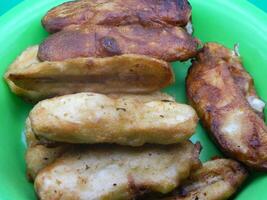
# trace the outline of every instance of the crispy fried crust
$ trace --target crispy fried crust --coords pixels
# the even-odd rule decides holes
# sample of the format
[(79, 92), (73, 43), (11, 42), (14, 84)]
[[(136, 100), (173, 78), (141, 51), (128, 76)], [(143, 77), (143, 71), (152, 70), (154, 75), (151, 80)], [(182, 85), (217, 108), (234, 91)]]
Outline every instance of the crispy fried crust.
[(253, 79), (252, 78), (249, 73), (245, 70), (243, 66), (239, 56), (238, 57), (238, 52), (234, 52), (238, 49), (235, 49), (235, 51), (232, 51), (222, 46), (217, 46), (214, 44), (209, 44), (210, 46), (214, 45), (212, 48), (212, 55), (213, 59), (223, 60), (227, 62), (228, 68), (235, 83), (241, 90), (243, 94), (246, 98), (249, 104), (260, 117), (264, 118), (264, 108), (265, 104), (261, 101), (256, 92)]
[(28, 118), (26, 121), (26, 131), (27, 149), (25, 157), (27, 170), (27, 173), (29, 180), (33, 181), (37, 175), (39, 171), (48, 165), (52, 163), (58, 158), (65, 152), (69, 149), (71, 145), (65, 144), (56, 144), (52, 146), (49, 147), (40, 143), (40, 142), (35, 136), (32, 131), (30, 121)]
[(136, 54), (149, 56), (167, 61), (186, 60), (192, 57), (196, 54), (198, 44), (197, 40), (191, 37), (183, 28), (177, 27), (144, 27), (140, 25), (119, 26), (119, 27), (110, 26), (88, 25), (81, 26), (71, 26), (64, 30), (50, 36), (39, 46), (38, 56), (41, 61), (61, 61), (69, 58), (86, 57), (108, 57), (116, 55), (129, 54)]
[(48, 32), (57, 32), (70, 25), (78, 25), (86, 23), (97, 25), (110, 25), (114, 26), (134, 24), (140, 24), (144, 26), (166, 25), (185, 26), (189, 21), (191, 17), (191, 6), (187, 0), (115, 0), (81, 0), (79, 1), (73, 1), (62, 4), (52, 9), (46, 14), (42, 20), (42, 24)]
[(267, 128), (264, 122), (256, 112), (252, 108), (247, 99), (245, 93), (250, 94), (243, 89), (243, 84), (237, 83), (235, 75), (232, 75), (233, 69), (231, 70), (233, 63), (230, 57), (224, 56), (221, 52), (227, 51), (225, 48), (216, 44), (210, 43), (205, 45), (202, 51), (198, 54), (189, 71), (186, 82), (188, 99), (199, 114), (205, 127), (209, 130), (211, 135), (222, 150), (228, 155), (240, 161), (253, 168), (257, 169), (266, 170), (267, 168)]
[(188, 177), (191, 169), (199, 165), (199, 145), (194, 146), (191, 142), (185, 142), (180, 144), (163, 146), (156, 146), (148, 145), (137, 148), (118, 146), (111, 146), (107, 145), (99, 146), (89, 146), (82, 149), (75, 148), (73, 151), (67, 153), (54, 163), (41, 171), (35, 180), (35, 188), (39, 198), (44, 200), (49, 199), (78, 199), (83, 200), (97, 199), (102, 200), (107, 199), (111, 200), (124, 199), (134, 199), (134, 197), (147, 191), (154, 191), (162, 193), (169, 192), (179, 185), (181, 181)]
[(172, 196), (163, 200), (221, 200), (225, 200), (232, 196), (245, 180), (247, 176), (247, 172), (242, 165), (235, 161), (227, 159), (218, 159), (206, 162), (201, 168), (193, 172), (190, 176), (175, 192)]
[(42, 101), (37, 104), (30, 113), (30, 120), (34, 134), (41, 138), (45, 138), (54, 141), (72, 143), (114, 143), (135, 146), (140, 146), (146, 143), (171, 144), (183, 141), (187, 139), (194, 133), (198, 119), (194, 109), (187, 105), (181, 104), (171, 101), (151, 101), (147, 102), (137, 101), (133, 101), (138, 97), (133, 97), (133, 100), (129, 100), (131, 97), (114, 99), (104, 95), (93, 93), (77, 93), (79, 94), (68, 95), (54, 98)]
[(33, 101), (55, 96), (80, 92), (119, 93), (117, 92), (134, 93), (148, 93), (159, 90), (170, 84), (175, 80), (171, 66), (166, 62), (145, 56), (137, 55), (124, 55), (105, 58), (79, 58), (71, 59), (59, 62), (40, 62), (37, 58), (37, 54), (38, 46), (34, 46), (29, 48), (20, 55), (5, 74), (5, 78), (13, 92), (17, 94)]

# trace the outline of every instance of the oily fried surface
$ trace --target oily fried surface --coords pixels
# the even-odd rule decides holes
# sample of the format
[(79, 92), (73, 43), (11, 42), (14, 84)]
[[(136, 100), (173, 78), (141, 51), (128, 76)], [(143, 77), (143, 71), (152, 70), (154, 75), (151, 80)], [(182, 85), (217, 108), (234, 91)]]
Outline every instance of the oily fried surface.
[(193, 172), (190, 176), (175, 192), (176, 193), (165, 199), (166, 200), (225, 200), (232, 196), (245, 180), (247, 176), (247, 172), (242, 165), (235, 161), (227, 159), (218, 159), (210, 161), (203, 164), (201, 168)]
[(219, 59), (226, 61), (227, 63), (228, 68), (235, 83), (239, 88), (240, 89), (250, 105), (254, 110), (260, 117), (264, 118), (264, 114), (263, 111), (265, 106), (265, 102), (261, 101), (257, 94), (254, 86), (254, 82), (252, 78), (249, 73), (245, 70), (243, 66), (240, 58), (237, 54), (236, 50), (232, 51), (222, 46), (218, 46), (214, 45), (211, 51), (212, 57), (212, 59), (216, 59), (221, 60)]
[(184, 60), (193, 57), (196, 53), (198, 42), (182, 28), (178, 27), (144, 27), (140, 25), (118, 26), (120, 27), (110, 26), (88, 25), (83, 25), (81, 26), (72, 26), (64, 30), (50, 36), (39, 46), (38, 57), (43, 61), (61, 61), (69, 58), (86, 57), (106, 57), (125, 54), (136, 54), (149, 56), (167, 61)]
[(70, 145), (64, 144), (56, 144), (50, 147), (42, 144), (40, 142), (35, 136), (32, 131), (30, 121), (31, 120), (27, 119), (26, 124), (26, 131), (27, 149), (25, 157), (28, 177), (30, 180), (34, 180), (39, 171), (56, 160), (58, 158), (70, 147)]
[(70, 25), (77, 25), (85, 23), (99, 25), (110, 25), (114, 26), (134, 24), (140, 24), (145, 26), (158, 25), (156, 24), (165, 25), (185, 26), (189, 22), (191, 15), (191, 7), (187, 0), (115, 0), (81, 0), (79, 1), (73, 1), (62, 4), (50, 10), (43, 18), (42, 23), (45, 28), (48, 32), (57, 32)]
[(34, 134), (41, 138), (45, 138), (54, 141), (72, 143), (112, 143), (135, 146), (140, 146), (146, 143), (171, 144), (183, 141), (187, 139), (194, 133), (198, 119), (194, 110), (190, 106), (167, 100), (160, 101), (156, 100), (152, 101), (134, 101), (138, 97), (116, 98), (112, 98), (105, 95), (93, 93), (78, 93), (54, 98), (41, 101), (34, 107), (29, 116)]
[(202, 51), (198, 54), (189, 71), (186, 82), (188, 98), (193, 106), (197, 111), (205, 127), (209, 130), (211, 135), (215, 140), (221, 149), (228, 155), (240, 161), (253, 168), (265, 170), (267, 169), (267, 128), (264, 122), (258, 114), (254, 110), (249, 103), (246, 97), (244, 90), (235, 80), (230, 67), (232, 63), (229, 57), (224, 57), (219, 53), (226, 50), (223, 47), (216, 44), (210, 43), (205, 45)]
[[(74, 147), (74, 145), (68, 144), (58, 143), (54, 143), (53, 144), (51, 140), (49, 145), (38, 139), (36, 137), (32, 131), (30, 121), (31, 120), (27, 119), (26, 124), (26, 133), (27, 145), (27, 149), (25, 157), (27, 169), (27, 173), (30, 180), (34, 180), (39, 171), (45, 167), (52, 163), (70, 148)], [(112, 98), (117, 99), (119, 98), (125, 102), (131, 101), (146, 102), (158, 100), (161, 101), (174, 101), (174, 98), (164, 93), (158, 92), (153, 93), (145, 95), (136, 95), (116, 94), (108, 95)]]
[(35, 188), (40, 199), (46, 200), (47, 199), (78, 199), (83, 200), (97, 199), (101, 200), (108, 199), (134, 199), (134, 197), (147, 191), (154, 191), (162, 193), (166, 193), (170, 191), (180, 184), (180, 181), (188, 177), (191, 169), (199, 165), (198, 157), (199, 153), (199, 147), (194, 145), (190, 142), (185, 142), (180, 144), (164, 146), (156, 146), (148, 145), (137, 148), (118, 146), (111, 146), (107, 145), (101, 146), (90, 146), (80, 149), (76, 148), (72, 151), (67, 153), (54, 163), (41, 171), (35, 180)]
[(24, 51), (9, 68), (9, 69), (4, 76), (13, 92), (30, 100), (34, 101), (55, 96), (80, 92), (118, 93), (148, 93), (159, 90), (169, 85), (174, 81), (174, 77), (171, 66), (167, 63), (163, 61), (140, 55), (130, 55), (130, 54), (105, 58), (78, 58), (55, 62), (40, 62), (37, 57), (38, 46), (34, 46)]

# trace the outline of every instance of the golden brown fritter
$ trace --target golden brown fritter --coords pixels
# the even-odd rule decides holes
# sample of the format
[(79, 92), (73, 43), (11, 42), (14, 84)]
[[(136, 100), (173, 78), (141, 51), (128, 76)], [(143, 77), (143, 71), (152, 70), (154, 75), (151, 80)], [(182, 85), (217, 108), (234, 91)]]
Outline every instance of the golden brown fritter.
[(33, 132), (39, 138), (45, 138), (54, 141), (72, 143), (85, 143), (89, 144), (98, 143), (114, 143), (123, 145), (140, 146), (146, 143), (165, 144), (172, 144), (184, 141), (190, 138), (194, 132), (198, 121), (196, 113), (192, 107), (184, 104), (180, 104), (173, 101), (160, 101), (156, 100), (150, 101), (134, 101), (139, 97), (113, 98), (105, 95), (93, 93), (76, 93), (78, 94), (67, 95), (41, 101), (32, 109), (29, 116)]
[(262, 107), (258, 105), (261, 101), (255, 97), (256, 101), (249, 102), (246, 94), (251, 94), (251, 92), (246, 92), (247, 89), (242, 89), (244, 84), (237, 83), (236, 75), (233, 76), (233, 68), (242, 68), (241, 64), (233, 67), (233, 60), (237, 60), (236, 56), (222, 53), (230, 51), (217, 44), (210, 43), (205, 45), (203, 49), (198, 54), (189, 71), (186, 82), (188, 99), (197, 111), (205, 127), (209, 130), (211, 135), (224, 153), (236, 159), (255, 169), (267, 170), (267, 128), (261, 117), (256, 113), (254, 109), (261, 107), (260, 111), (262, 112)]
[(189, 21), (191, 17), (191, 6), (187, 0), (82, 0), (78, 1), (73, 1), (62, 4), (50, 10), (44, 17), (42, 21), (43, 25), (48, 32), (57, 32), (70, 25), (77, 25), (87, 23), (97, 25), (110, 25), (114, 26), (134, 24), (140, 24), (146, 26), (164, 25), (185, 26)]
[(133, 199), (138, 195), (148, 191), (153, 191), (163, 193), (167, 193), (171, 191), (180, 184), (181, 181), (188, 177), (191, 170), (199, 164), (198, 155), (199, 157), (199, 145), (195, 145), (187, 141), (182, 143), (173, 145), (147, 145), (137, 148), (123, 146), (107, 145), (98, 146), (92, 145), (82, 148), (75, 148), (65, 154), (55, 162), (42, 170), (35, 179), (35, 189), (40, 199), (45, 200), (64, 200), (68, 199), (91, 200), (116, 200), (120, 199), (127, 200)]
[(245, 180), (247, 176), (247, 172), (242, 165), (235, 161), (227, 159), (217, 159), (215, 160), (209, 161), (203, 164), (201, 168), (193, 172), (190, 176), (174, 193), (174, 194), (167, 198), (164, 198), (164, 200), (225, 200), (232, 196)]
[(130, 54), (105, 58), (78, 58), (55, 62), (40, 62), (37, 57), (38, 46), (34, 46), (23, 52), (10, 67), (6, 73), (5, 78), (9, 85), (12, 91), (18, 95), (33, 101), (60, 95), (82, 92), (117, 93), (123, 92), (126, 93), (148, 93), (159, 90), (169, 85), (174, 81), (174, 77), (171, 66), (167, 63), (161, 60), (154, 59), (146, 56), (136, 55), (130, 55)]
[(144, 27), (140, 25), (133, 25), (116, 27), (112, 26), (86, 25), (81, 26), (72, 26), (50, 36), (40, 45), (38, 53), (39, 59), (43, 61), (61, 61), (69, 58), (86, 57), (108, 57), (116, 55), (131, 54), (136, 54), (149, 56), (167, 61), (186, 60), (192, 57), (196, 54), (198, 44), (197, 40), (191, 37), (183, 28), (177, 27)]

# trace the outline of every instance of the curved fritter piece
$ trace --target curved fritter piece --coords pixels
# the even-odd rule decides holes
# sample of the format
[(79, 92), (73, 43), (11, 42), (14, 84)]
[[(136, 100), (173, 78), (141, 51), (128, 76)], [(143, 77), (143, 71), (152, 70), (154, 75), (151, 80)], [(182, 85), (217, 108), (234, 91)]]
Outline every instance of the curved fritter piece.
[(191, 170), (199, 166), (199, 145), (194, 145), (190, 142), (184, 142), (180, 144), (163, 146), (146, 145), (138, 148), (108, 145), (98, 146), (91, 145), (80, 149), (76, 148), (72, 151), (65, 154), (53, 164), (48, 166), (39, 173), (35, 180), (35, 187), (38, 197), (43, 200), (49, 199), (57, 200), (72, 199), (89, 200), (97, 199), (102, 200), (107, 199), (111, 200), (124, 199), (131, 199), (147, 191), (153, 191), (163, 193), (169, 192), (179, 185), (181, 181), (188, 177)]
[(78, 93), (54, 98), (41, 101), (34, 107), (29, 116), (34, 134), (39, 138), (45, 138), (54, 141), (72, 143), (112, 143), (135, 146), (140, 146), (146, 143), (167, 144), (171, 144), (183, 141), (191, 137), (195, 130), (198, 120), (195, 110), (187, 105), (177, 103), (169, 100), (144, 102), (140, 101), (130, 101), (129, 99), (119, 98), (115, 99), (104, 95), (93, 93)]
[(71, 147), (71, 145), (67, 144), (56, 144), (52, 146), (47, 146), (40, 143), (40, 142), (35, 136), (32, 131), (29, 118), (26, 121), (26, 132), (27, 148), (25, 158), (26, 161), (27, 173), (29, 180), (33, 181), (37, 175), (40, 170), (52, 163)]
[(267, 170), (267, 127), (262, 119), (252, 108), (248, 102), (243, 89), (235, 80), (231, 68), (232, 63), (229, 57), (224, 57), (220, 56), (220, 52), (225, 50), (221, 45), (210, 43), (204, 46), (197, 56), (190, 69), (186, 81), (188, 98), (190, 102), (197, 111), (205, 127), (209, 130), (211, 135), (224, 153), (236, 159), (255, 169)]
[(86, 23), (97, 25), (110, 25), (114, 26), (134, 24), (140, 24), (144, 26), (166, 25), (185, 26), (189, 21), (191, 17), (191, 6), (187, 0), (137, 0), (77, 0), (62, 4), (52, 9), (46, 14), (42, 20), (42, 24), (47, 31), (53, 33), (61, 30), (70, 25), (78, 25)]
[(13, 92), (17, 94), (33, 101), (56, 96), (80, 92), (118, 93), (148, 93), (159, 90), (173, 83), (174, 77), (171, 66), (166, 62), (145, 56), (139, 55), (130, 55), (130, 54), (105, 58), (80, 58), (70, 59), (59, 62), (40, 62), (37, 57), (38, 46), (34, 46), (29, 48), (21, 54), (11, 66), (5, 74), (5, 78)]
[(197, 52), (198, 40), (193, 38), (183, 28), (177, 27), (144, 27), (140, 25), (119, 26), (119, 27), (110, 26), (88, 25), (84, 25), (80, 26), (73, 26), (69, 27), (64, 30), (49, 36), (39, 47), (38, 56), (41, 61), (60, 61), (71, 58), (84, 57), (108, 57), (116, 55), (129, 54), (133, 54), (144, 55), (167, 61), (186, 60), (194, 56)]
[(218, 159), (210, 161), (203, 164), (201, 168), (193, 172), (190, 176), (175, 192), (172, 196), (164, 199), (165, 200), (225, 200), (232, 196), (245, 180), (248, 174), (244, 167), (242, 165), (235, 161), (227, 159)]

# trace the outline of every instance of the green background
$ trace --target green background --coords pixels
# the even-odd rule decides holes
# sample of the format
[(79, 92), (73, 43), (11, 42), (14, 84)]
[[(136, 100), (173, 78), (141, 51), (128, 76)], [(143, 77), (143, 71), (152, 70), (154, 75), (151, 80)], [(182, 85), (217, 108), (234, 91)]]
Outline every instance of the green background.
[[(240, 50), (245, 67), (255, 79), (256, 88), (260, 96), (267, 102), (267, 86), (266, 82), (267, 72), (267, 14), (263, 12), (245, 0), (191, 0), (193, 8), (193, 22), (195, 30), (195, 35), (204, 42), (211, 41), (217, 41), (231, 48), (237, 41), (240, 45)], [(24, 160), (25, 144), (23, 134), (24, 122), (32, 105), (28, 104), (10, 92), (10, 91), (2, 79), (0, 82), (0, 125), (1, 125), (0, 136), (0, 200), (27, 200), (35, 197), (32, 185), (28, 183), (25, 174), (25, 164)], [(40, 19), (48, 9), (64, 1), (62, 0), (45, 0), (41, 1), (33, 0), (24, 0), (24, 1), (4, 15), (0, 19), (0, 76), (2, 77), (8, 66), (25, 48), (31, 45), (40, 43), (48, 34), (42, 28), (40, 24)], [(267, 200), (267, 176), (263, 173), (254, 173), (243, 187), (240, 192), (235, 198), (239, 200)], [(189, 63), (173, 63), (176, 79), (176, 83), (165, 90), (171, 94), (180, 102), (186, 102), (184, 82)], [(201, 157), (203, 161), (207, 160), (219, 153), (208, 137), (200, 125), (192, 139), (193, 141), (200, 140), (203, 146)], [(8, 1), (0, 1), (2, 3)]]
[[(24, 0), (0, 0), (0, 15), (4, 14), (7, 11), (19, 3), (23, 1)], [(266, 12), (267, 12), (267, 0), (247, 0), (250, 2), (262, 9)], [(37, 1), (39, 0), (35, 0)]]

